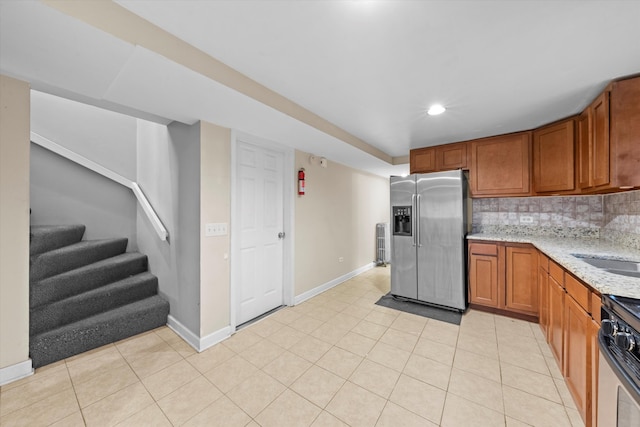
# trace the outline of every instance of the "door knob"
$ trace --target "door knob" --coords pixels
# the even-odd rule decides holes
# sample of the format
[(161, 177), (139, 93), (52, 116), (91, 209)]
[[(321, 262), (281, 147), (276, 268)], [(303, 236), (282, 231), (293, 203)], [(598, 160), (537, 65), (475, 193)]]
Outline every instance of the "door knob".
[(283, 232), (279, 232), (278, 234), (278, 238), (281, 239), (283, 239), (285, 237), (285, 233)]

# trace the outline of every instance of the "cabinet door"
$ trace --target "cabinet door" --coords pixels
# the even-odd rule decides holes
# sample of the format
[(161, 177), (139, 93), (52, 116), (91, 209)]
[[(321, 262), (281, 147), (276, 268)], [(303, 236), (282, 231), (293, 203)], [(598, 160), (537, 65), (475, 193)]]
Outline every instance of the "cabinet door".
[(432, 172), (436, 171), (436, 150), (434, 146), (425, 148), (410, 150), (410, 173), (423, 173)]
[(436, 147), (436, 165), (438, 171), (459, 169), (463, 169), (467, 168), (467, 142), (463, 143), (459, 143), (442, 145)]
[(557, 124), (539, 129), (533, 132), (533, 157), (534, 191), (540, 193), (550, 192), (569, 191), (575, 189), (574, 135), (574, 120), (572, 119)]
[(614, 82), (610, 94), (610, 132), (611, 178), (610, 185), (614, 187), (640, 187), (640, 134), (640, 76)]
[(530, 194), (530, 178), (531, 136), (530, 132), (525, 132), (471, 141), (470, 188), (473, 196), (486, 196), (505, 195), (522, 196)]
[(498, 295), (499, 284), (498, 275), (499, 269), (497, 256), (471, 253), (470, 258), (470, 264), (469, 279), (470, 291), (469, 296), (470, 302), (481, 305), (495, 308), (499, 307), (499, 293)]
[(510, 310), (519, 311), (529, 314), (538, 315), (538, 299), (537, 266), (538, 254), (535, 248), (530, 247), (506, 246), (506, 274), (505, 307)]
[(588, 110), (581, 114), (576, 123), (576, 141), (577, 163), (578, 172), (577, 175), (579, 189), (589, 188), (593, 186), (592, 171), (592, 147), (590, 133), (590, 116)]
[(610, 180), (610, 167), (609, 112), (609, 92), (605, 91), (593, 102), (589, 108), (591, 116), (591, 122), (592, 130), (591, 134), (592, 140), (592, 173), (594, 186), (601, 186), (609, 184)]
[(549, 300), (548, 293), (549, 295), (548, 284), (548, 272), (541, 266), (538, 270), (538, 279), (539, 301), (539, 323), (542, 330), (544, 336), (548, 338), (549, 316)]
[(590, 394), (590, 385), (588, 381), (590, 374), (588, 366), (590, 343), (589, 337), (592, 319), (586, 311), (571, 297), (565, 297), (564, 318), (564, 339), (563, 370), (567, 386), (573, 397), (577, 408), (585, 423), (587, 419), (588, 398)]
[(589, 323), (589, 370), (590, 376), (588, 381), (589, 385), (590, 394), (587, 402), (589, 403), (587, 421), (587, 427), (597, 427), (597, 413), (598, 391), (598, 375), (599, 371), (598, 367), (599, 361), (599, 353), (598, 334), (600, 326), (593, 318)]
[(550, 347), (560, 369), (563, 367), (563, 316), (565, 293), (561, 285), (550, 275), (548, 278), (549, 302), (549, 324), (548, 339)]

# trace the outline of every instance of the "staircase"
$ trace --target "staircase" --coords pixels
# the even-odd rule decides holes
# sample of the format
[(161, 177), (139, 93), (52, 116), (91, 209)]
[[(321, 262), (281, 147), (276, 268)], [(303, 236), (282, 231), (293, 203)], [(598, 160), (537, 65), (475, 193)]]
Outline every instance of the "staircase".
[(114, 239), (83, 241), (85, 227), (81, 225), (66, 226), (32, 226), (30, 237), (30, 357), (35, 368), (153, 329), (166, 324), (170, 304), (157, 294), (158, 278), (148, 272), (147, 256), (139, 253), (126, 252), (127, 239)]

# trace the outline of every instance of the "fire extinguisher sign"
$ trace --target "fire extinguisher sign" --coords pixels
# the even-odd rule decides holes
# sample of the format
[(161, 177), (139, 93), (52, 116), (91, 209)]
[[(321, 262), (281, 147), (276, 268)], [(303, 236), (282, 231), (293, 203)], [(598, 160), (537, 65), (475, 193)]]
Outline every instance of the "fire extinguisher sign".
[(298, 172), (298, 195), (304, 195), (305, 193), (305, 172), (304, 168), (300, 168)]

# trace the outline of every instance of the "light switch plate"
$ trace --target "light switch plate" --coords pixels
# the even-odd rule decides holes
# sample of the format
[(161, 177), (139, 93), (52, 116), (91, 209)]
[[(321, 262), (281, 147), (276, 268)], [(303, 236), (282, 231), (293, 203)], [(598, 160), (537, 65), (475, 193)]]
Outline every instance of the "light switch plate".
[(228, 228), (227, 223), (206, 223), (205, 226), (205, 236), (209, 237), (210, 236), (222, 236), (228, 234)]

